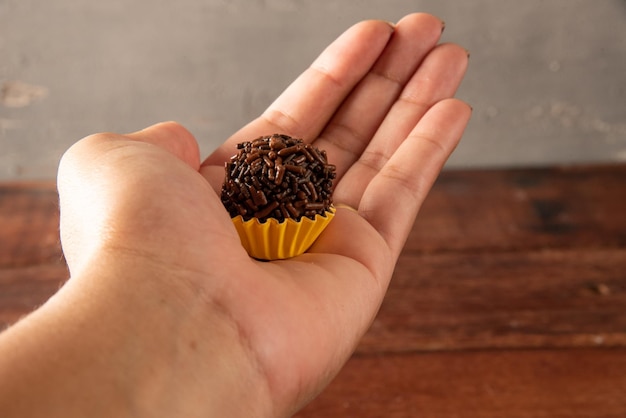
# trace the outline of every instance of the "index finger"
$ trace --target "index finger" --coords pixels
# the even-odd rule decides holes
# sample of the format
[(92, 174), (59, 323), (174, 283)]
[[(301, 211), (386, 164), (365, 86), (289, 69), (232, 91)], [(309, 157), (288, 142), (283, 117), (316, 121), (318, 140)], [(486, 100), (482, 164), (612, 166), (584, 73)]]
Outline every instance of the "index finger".
[(295, 80), (261, 116), (237, 132), (204, 161), (203, 165), (221, 165), (235, 152), (236, 144), (243, 141), (253, 139), (261, 135), (280, 133), (310, 141), (317, 136), (352, 89), (370, 69), (385, 47), (393, 31), (393, 27), (385, 21), (370, 20), (358, 23), (350, 28), (329, 45), (305, 72)]

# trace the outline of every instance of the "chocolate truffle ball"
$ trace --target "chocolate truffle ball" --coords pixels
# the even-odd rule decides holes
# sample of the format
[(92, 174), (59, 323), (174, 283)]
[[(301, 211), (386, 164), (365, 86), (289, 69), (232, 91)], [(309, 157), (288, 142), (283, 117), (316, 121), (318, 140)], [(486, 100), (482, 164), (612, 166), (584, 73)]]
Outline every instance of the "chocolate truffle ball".
[(333, 180), (336, 176), (335, 166), (328, 163), (326, 152), (302, 141), (283, 134), (274, 134), (238, 144), (238, 152), (225, 165), (226, 174), (221, 193), (221, 199), (232, 218), (241, 215), (246, 221), (256, 217), (261, 223), (272, 217), (280, 222), (288, 219), (300, 221), (303, 216), (314, 219), (316, 215), (323, 215), (330, 209), (332, 202)]

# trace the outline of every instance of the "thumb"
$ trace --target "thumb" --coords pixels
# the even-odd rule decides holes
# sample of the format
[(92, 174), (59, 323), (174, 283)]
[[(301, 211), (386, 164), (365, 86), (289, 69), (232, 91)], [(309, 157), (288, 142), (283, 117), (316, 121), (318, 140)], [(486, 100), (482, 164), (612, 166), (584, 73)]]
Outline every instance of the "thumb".
[(175, 122), (163, 122), (151, 126), (136, 132), (124, 135), (125, 137), (136, 141), (148, 143), (155, 145), (170, 152), (193, 168), (197, 172), (200, 167), (200, 159), (199, 148), (197, 142), (191, 133), (181, 125)]
[(124, 220), (136, 227), (145, 224), (137, 221), (145, 219), (144, 213), (153, 213), (167, 209), (169, 205), (161, 205), (150, 196), (162, 196), (162, 200), (175, 201), (174, 194), (192, 186), (210, 189), (197, 170), (200, 164), (198, 146), (192, 135), (180, 125), (172, 122), (158, 124), (137, 132), (125, 135), (106, 133), (91, 135), (77, 142), (65, 153), (60, 161), (57, 180), (60, 204), (61, 240), (65, 256), (72, 273), (77, 270), (108, 241), (115, 237), (115, 232), (122, 230)]

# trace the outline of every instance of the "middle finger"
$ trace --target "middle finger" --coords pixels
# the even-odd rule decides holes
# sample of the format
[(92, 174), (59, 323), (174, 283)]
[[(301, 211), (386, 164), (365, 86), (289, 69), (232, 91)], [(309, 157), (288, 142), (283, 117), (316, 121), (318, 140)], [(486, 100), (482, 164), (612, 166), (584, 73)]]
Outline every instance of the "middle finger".
[(357, 159), (347, 162), (350, 166), (348, 170), (342, 173), (338, 173), (338, 181), (336, 189), (336, 194), (343, 196), (344, 203), (358, 208), (361, 195), (371, 180), (380, 170), (392, 156), (421, 119), (428, 109), (438, 102), (453, 97), (465, 73), (468, 61), (467, 51), (458, 45), (452, 44), (445, 44), (437, 47), (428, 55), (392, 107), (367, 147)]
[(341, 176), (360, 155), (367, 146), (395, 101), (422, 61), (438, 42), (444, 26), (442, 21), (432, 15), (417, 13), (407, 16), (399, 21), (390, 41), (374, 66), (349, 95), (315, 142), (316, 146), (327, 151)]

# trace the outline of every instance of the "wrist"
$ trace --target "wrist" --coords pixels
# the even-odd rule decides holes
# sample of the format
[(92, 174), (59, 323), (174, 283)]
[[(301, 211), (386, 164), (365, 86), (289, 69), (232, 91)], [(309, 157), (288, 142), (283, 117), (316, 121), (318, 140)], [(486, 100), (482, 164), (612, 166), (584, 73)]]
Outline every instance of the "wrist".
[[(68, 405), (61, 402), (66, 398), (78, 415), (92, 415), (99, 403), (103, 415), (164, 416), (270, 416), (270, 399), (264, 378), (242, 340), (237, 328), (226, 312), (221, 312), (201, 290), (193, 289), (186, 274), (176, 272), (152, 262), (137, 263), (137, 257), (116, 256), (114, 263), (106, 257), (84, 269), (41, 309), (16, 327), (9, 337), (26, 341), (20, 352), (12, 356), (15, 363), (31, 362), (15, 374), (18, 384), (36, 392), (42, 378), (50, 384), (54, 381), (50, 403), (59, 407), (60, 416), (68, 416)], [(49, 407), (39, 403), (52, 416)]]

